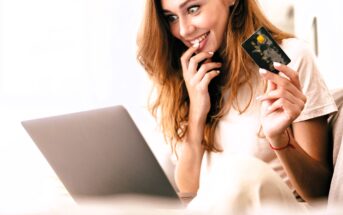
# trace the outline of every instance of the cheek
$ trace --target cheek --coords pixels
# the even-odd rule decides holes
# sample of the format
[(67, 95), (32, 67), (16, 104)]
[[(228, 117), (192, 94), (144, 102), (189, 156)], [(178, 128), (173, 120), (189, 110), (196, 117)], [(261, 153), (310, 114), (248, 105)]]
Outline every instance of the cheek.
[[(216, 32), (216, 36), (222, 37), (227, 26), (227, 21), (226, 21), (228, 17), (226, 16), (229, 16), (225, 13), (221, 13), (221, 16), (219, 15), (215, 17), (211, 17), (211, 19), (207, 21), (211, 22), (211, 24), (213, 28)], [(219, 12), (218, 14), (220, 14)]]
[(218, 12), (219, 11), (215, 12), (210, 11), (208, 12), (202, 16), (197, 20), (198, 24), (199, 27), (202, 28), (216, 30), (221, 25), (222, 21), (224, 18), (223, 16), (219, 16), (218, 13)]
[(174, 37), (178, 39), (180, 39), (179, 30), (178, 26), (177, 25), (174, 25), (170, 26), (170, 32), (172, 35)]

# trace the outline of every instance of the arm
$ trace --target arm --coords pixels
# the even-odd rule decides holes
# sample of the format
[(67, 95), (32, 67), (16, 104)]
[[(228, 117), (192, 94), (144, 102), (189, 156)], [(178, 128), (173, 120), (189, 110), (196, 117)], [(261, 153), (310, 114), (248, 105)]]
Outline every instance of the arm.
[[(278, 157), (281, 161), (292, 183), (299, 194), (304, 199), (309, 202), (320, 197), (324, 197), (328, 195), (332, 173), (332, 169), (329, 163), (327, 124), (326, 117), (324, 116), (301, 122), (295, 123), (293, 125), (294, 136), (290, 134), (290, 142), (295, 148), (288, 147), (283, 150), (275, 151)], [(288, 143), (282, 140), (282, 145), (287, 144)], [(277, 144), (276, 142), (271, 144)]]
[(176, 166), (175, 175), (175, 181), (181, 193), (190, 193), (194, 194), (197, 192), (199, 185), (199, 181), (200, 173), (202, 158), (204, 153), (204, 149), (201, 145), (202, 139), (202, 135), (204, 131), (204, 123), (197, 120), (193, 120), (189, 119), (188, 131), (186, 137), (181, 147), (181, 153), (178, 162)]
[(218, 63), (210, 62), (202, 64), (198, 70), (197, 69), (199, 62), (206, 60), (211, 58), (213, 53), (202, 52), (194, 54), (198, 47), (190, 47), (183, 55), (181, 58), (181, 63), (183, 72), (183, 76), (187, 89), (190, 100), (190, 106), (189, 111), (187, 132), (182, 144), (181, 152), (175, 172), (175, 180), (180, 192), (183, 193), (196, 193), (199, 186), (199, 181), (202, 158), (203, 158), (204, 151), (202, 144), (206, 119), (208, 113), (210, 109), (210, 98), (208, 90), (208, 86), (211, 80), (219, 74), (217, 71), (209, 71), (222, 66)]
[[(328, 149), (326, 120), (326, 116), (311, 119), (306, 121), (292, 123), (300, 114), (303, 109), (306, 102), (306, 97), (302, 94), (298, 74), (287, 66), (275, 64), (275, 67), (287, 77), (284, 77), (265, 71), (260, 74), (268, 81), (267, 93), (260, 98), (262, 102), (262, 126), (265, 134), (268, 140), (273, 147), (279, 148), (282, 150), (275, 150), (276, 155), (280, 160), (297, 192), (306, 200), (310, 201), (316, 198), (325, 196), (328, 192), (331, 175), (331, 170), (328, 159)], [(286, 129), (290, 127), (292, 124), (294, 134), (287, 135)], [(289, 146), (293, 145), (295, 148), (283, 146)]]

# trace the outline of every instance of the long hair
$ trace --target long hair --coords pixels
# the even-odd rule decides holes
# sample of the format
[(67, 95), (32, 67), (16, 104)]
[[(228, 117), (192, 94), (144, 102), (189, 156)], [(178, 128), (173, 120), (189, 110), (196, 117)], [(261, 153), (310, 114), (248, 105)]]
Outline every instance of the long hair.
[[(180, 58), (187, 48), (181, 41), (173, 37), (169, 31), (169, 26), (163, 14), (160, 0), (147, 0), (145, 7), (145, 15), (137, 39), (138, 47), (137, 58), (144, 68), (155, 85), (155, 97), (150, 99), (149, 108), (153, 115), (159, 117), (161, 127), (166, 139), (169, 140), (174, 151), (178, 142), (182, 141), (187, 132), (187, 123), (188, 119), (190, 102), (182, 72)], [(276, 41), (280, 44), (283, 39), (292, 37), (292, 35), (283, 32), (273, 25), (264, 15), (255, 0), (236, 0), (235, 4), (229, 8), (229, 16), (227, 22), (226, 33), (225, 38), (221, 47), (214, 55), (213, 60), (222, 62), (222, 66), (220, 75), (213, 79), (209, 85), (209, 91), (211, 103), (211, 107), (206, 119), (204, 134), (202, 143), (206, 151), (221, 151), (215, 147), (214, 140), (215, 130), (220, 119), (233, 107), (238, 109), (241, 114), (249, 107), (253, 95), (252, 80), (253, 75), (257, 75), (257, 69), (246, 66), (254, 64), (241, 47), (241, 43), (251, 35), (254, 31), (263, 26), (268, 30)], [(251, 96), (249, 102), (243, 108), (239, 106), (237, 99), (239, 88), (247, 83), (251, 91)]]

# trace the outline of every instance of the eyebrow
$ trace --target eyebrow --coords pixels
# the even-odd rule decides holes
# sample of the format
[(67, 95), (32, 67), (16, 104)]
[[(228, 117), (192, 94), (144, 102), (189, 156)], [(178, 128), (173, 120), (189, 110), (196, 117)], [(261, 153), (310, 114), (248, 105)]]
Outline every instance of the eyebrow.
[[(195, 0), (185, 0), (185, 1), (181, 3), (181, 4), (177, 7), (181, 9), (182, 8), (186, 6), (184, 5), (186, 5), (190, 2), (197, 1)], [(172, 13), (168, 10), (164, 10), (163, 8), (163, 13)]]

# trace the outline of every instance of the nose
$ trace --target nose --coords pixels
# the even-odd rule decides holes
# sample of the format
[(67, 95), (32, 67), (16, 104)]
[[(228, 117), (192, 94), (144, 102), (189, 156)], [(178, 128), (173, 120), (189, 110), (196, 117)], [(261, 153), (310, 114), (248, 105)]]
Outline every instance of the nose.
[(180, 19), (179, 24), (179, 32), (180, 36), (186, 38), (194, 32), (195, 28), (195, 27), (191, 22), (189, 19)]

